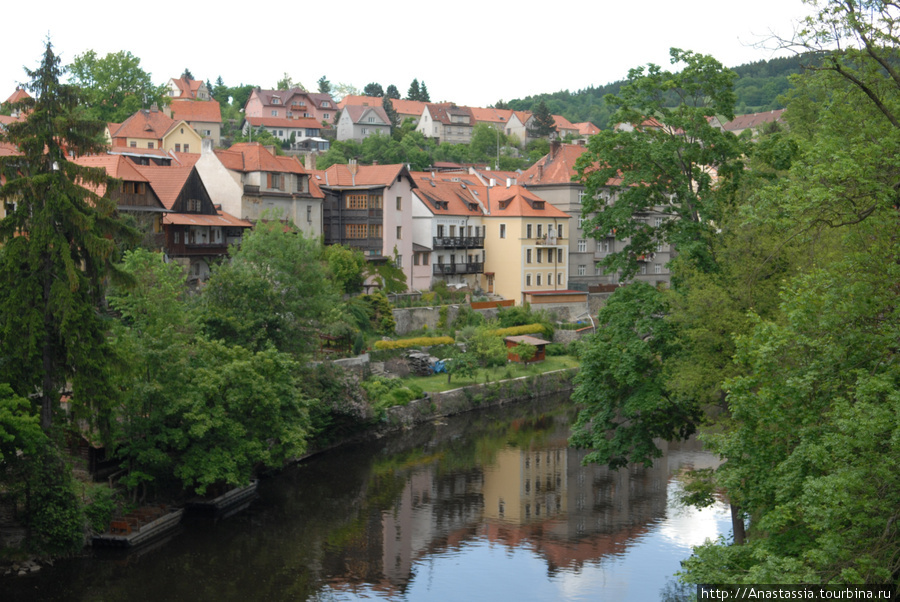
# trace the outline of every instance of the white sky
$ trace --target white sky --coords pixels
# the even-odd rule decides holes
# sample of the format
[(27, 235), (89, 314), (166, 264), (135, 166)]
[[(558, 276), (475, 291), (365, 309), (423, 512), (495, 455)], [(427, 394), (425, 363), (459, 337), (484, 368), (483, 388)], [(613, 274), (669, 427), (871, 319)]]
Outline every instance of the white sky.
[(728, 67), (776, 56), (772, 51), (752, 47), (773, 32), (788, 36), (806, 9), (801, 0), (645, 0), (641, 2), (578, 0), (557, 3), (528, 1), (504, 5), (491, 1), (414, 2), (410, 0), (309, 2), (281, 2), (259, 5), (249, 2), (199, 2), (191, 0), (165, 3), (51, 0), (43, 2), (19, 2), (3, 11), (5, 25), (0, 41), (0, 100), (5, 99), (26, 76), (22, 66), (37, 67), (48, 34), (64, 65), (91, 48), (101, 55), (126, 49), (141, 59), (141, 65), (158, 85), (190, 68), (195, 77), (213, 82), (221, 75), (226, 85), (252, 84), (271, 89), (285, 72), (312, 91), (323, 74), (334, 84), (347, 82), (361, 89), (368, 83), (395, 84), (404, 97), (413, 78), (426, 82), (432, 100), (479, 106), (544, 92), (573, 91), (626, 78), (628, 69), (651, 62), (668, 67), (668, 48), (677, 47), (714, 56)]

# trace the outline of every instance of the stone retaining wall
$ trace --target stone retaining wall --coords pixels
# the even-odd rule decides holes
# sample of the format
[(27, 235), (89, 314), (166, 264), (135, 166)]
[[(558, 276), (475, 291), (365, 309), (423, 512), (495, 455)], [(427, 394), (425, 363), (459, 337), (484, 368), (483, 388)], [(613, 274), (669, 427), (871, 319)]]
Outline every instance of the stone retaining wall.
[(387, 408), (386, 413), (386, 425), (381, 430), (388, 431), (409, 427), (441, 417), (453, 415), (483, 408), (500, 406), (509, 403), (538, 398), (562, 392), (570, 392), (573, 388), (573, 378), (578, 368), (568, 369), (479, 385), (474, 385), (448, 391), (428, 394), (426, 398), (412, 401), (406, 406)]

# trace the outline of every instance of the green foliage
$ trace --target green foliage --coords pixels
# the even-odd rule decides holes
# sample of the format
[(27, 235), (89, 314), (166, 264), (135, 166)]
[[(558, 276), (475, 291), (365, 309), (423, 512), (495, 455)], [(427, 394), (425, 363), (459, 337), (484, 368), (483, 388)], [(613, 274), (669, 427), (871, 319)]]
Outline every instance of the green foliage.
[(448, 325), (448, 320), (449, 310), (448, 306), (441, 306), (439, 309), (439, 318), (436, 326), (438, 330), (443, 331), (447, 329)]
[(534, 121), (533, 129), (535, 134), (540, 137), (547, 137), (556, 131), (555, 122), (547, 105), (542, 99), (533, 109), (533, 117)]
[(19, 462), (23, 456), (31, 456), (47, 444), (47, 438), (41, 429), (39, 417), (33, 412), (31, 404), (26, 398), (16, 395), (8, 384), (2, 383), (0, 387), (0, 475), (6, 474), (5, 468), (11, 467)]
[(470, 336), (466, 342), (466, 350), (477, 358), (482, 367), (487, 368), (501, 366), (507, 363), (507, 349), (502, 337), (495, 334), (494, 330), (487, 326), (477, 327), (475, 332)]
[(396, 328), (396, 322), (393, 316), (393, 308), (386, 296), (381, 290), (375, 290), (372, 294), (359, 297), (368, 304), (372, 329), (378, 334), (386, 336), (392, 336)]
[(401, 98), (399, 91), (395, 85), (389, 84), (385, 90), (384, 96), (389, 99), (396, 100)]
[(86, 487), (86, 496), (87, 502), (84, 506), (83, 511), (85, 517), (91, 529), (95, 533), (101, 533), (106, 531), (113, 516), (116, 506), (116, 493), (105, 484), (92, 484)]
[(394, 406), (404, 406), (413, 400), (422, 398), (424, 394), (421, 388), (414, 385), (407, 387), (398, 379), (376, 376), (362, 382), (361, 385), (377, 413), (382, 415), (386, 408)]
[(70, 469), (64, 462), (55, 446), (50, 445), (41, 449), (30, 459), (25, 477), (27, 490), (26, 513), (26, 520), (28, 528), (28, 544), (32, 551), (57, 556), (73, 554), (83, 547), (83, 524), (84, 518), (75, 491)]
[(342, 294), (352, 295), (361, 291), (365, 280), (366, 261), (361, 251), (341, 245), (328, 245), (324, 250), (331, 280)]
[(318, 92), (324, 94), (329, 94), (331, 91), (331, 83), (324, 74), (318, 81), (317, 79)]
[(585, 345), (580, 356), (582, 368), (576, 378), (576, 388), (572, 398), (583, 407), (574, 426), (571, 440), (574, 445), (591, 449), (586, 461), (606, 464), (615, 469), (633, 462), (648, 465), (662, 454), (653, 439), (671, 440), (685, 438), (694, 432), (701, 419), (700, 407), (691, 399), (672, 396), (666, 387), (667, 378), (663, 363), (678, 351), (678, 332), (666, 318), (668, 307), (662, 292), (642, 282), (616, 289), (598, 315), (599, 331), (585, 339)]
[(145, 72), (140, 65), (141, 60), (128, 51), (122, 50), (99, 58), (95, 50), (89, 50), (77, 56), (68, 68), (71, 84), (81, 88), (84, 98), (81, 106), (87, 108), (87, 115), (94, 119), (104, 122), (120, 123), (142, 108), (147, 109), (154, 103), (160, 107), (168, 104), (167, 86), (153, 84), (149, 73)]
[(371, 277), (384, 293), (391, 294), (405, 292), (407, 288), (406, 276), (401, 267), (398, 266), (398, 253), (395, 246), (393, 260), (388, 261), (370, 262), (367, 266), (367, 276)]
[(518, 357), (520, 361), (527, 365), (530, 361), (534, 359), (537, 352), (537, 347), (528, 343), (520, 343), (513, 349), (513, 353)]
[(546, 329), (545, 324), (537, 323), (518, 326), (512, 326), (504, 328), (494, 329), (489, 332), (494, 336), (499, 337), (515, 336), (530, 334), (546, 334)]
[(363, 91), (363, 95), (371, 97), (379, 97), (379, 98), (384, 96), (384, 91), (381, 85), (377, 83), (369, 83), (364, 87)]
[(453, 337), (443, 336), (437, 337), (421, 337), (406, 339), (402, 339), (391, 341), (376, 341), (374, 347), (379, 350), (386, 349), (403, 349), (417, 347), (427, 347), (433, 345), (439, 345), (452, 344), (454, 341)]
[(100, 197), (84, 187), (111, 186), (111, 180), (102, 169), (83, 167), (67, 160), (68, 153), (82, 155), (102, 152), (104, 122), (84, 119), (80, 106), (82, 98), (77, 88), (59, 83), (63, 71), (48, 41), (41, 64), (35, 71), (27, 70), (32, 82), (27, 87), (35, 96), (18, 103), (15, 108), (27, 112), (27, 120), (9, 124), (0, 135), (0, 141), (16, 145), (22, 154), (0, 157), (0, 170), (5, 182), (0, 189), (0, 201), (16, 205), (0, 223), (0, 284), (0, 354), (5, 360), (0, 368), (0, 382), (9, 382), (18, 395), (29, 396), (40, 390), (41, 427), (49, 432), (64, 386), (71, 383), (75, 416), (105, 429), (116, 394), (110, 383), (110, 366), (114, 361), (97, 308), (102, 297), (104, 279), (120, 277), (114, 266), (118, 241), (137, 242), (139, 233), (123, 226), (116, 217), (116, 205), (109, 197)]

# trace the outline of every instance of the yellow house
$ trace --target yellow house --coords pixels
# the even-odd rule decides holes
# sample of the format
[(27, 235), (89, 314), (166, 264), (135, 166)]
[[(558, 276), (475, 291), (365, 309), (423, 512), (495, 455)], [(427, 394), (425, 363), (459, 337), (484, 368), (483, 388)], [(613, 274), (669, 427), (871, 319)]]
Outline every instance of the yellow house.
[(489, 202), (489, 215), (485, 216), (485, 275), (488, 291), (523, 304), (531, 294), (568, 290), (568, 236), (570, 216), (520, 185), (509, 185), (505, 188), (495, 187), (490, 189)]
[(133, 148), (193, 153), (200, 154), (202, 137), (185, 120), (173, 120), (155, 108), (139, 110), (117, 127), (109, 125), (109, 133), (113, 149)]

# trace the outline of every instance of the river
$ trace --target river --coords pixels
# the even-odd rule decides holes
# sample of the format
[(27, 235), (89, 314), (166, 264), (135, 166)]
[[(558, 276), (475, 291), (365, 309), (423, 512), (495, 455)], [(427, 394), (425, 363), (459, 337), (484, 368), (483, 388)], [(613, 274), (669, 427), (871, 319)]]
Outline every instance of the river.
[(379, 440), (344, 446), (308, 460), (276, 476), (261, 480), (257, 498), (247, 510), (222, 521), (191, 520), (166, 540), (129, 554), (89, 549), (83, 557), (60, 561), (30, 576), (0, 579), (1, 600), (206, 600), (251, 602), (258, 600), (488, 600), (492, 601), (673, 600), (682, 592), (672, 576), (693, 546), (731, 531), (725, 506), (699, 510), (678, 506), (679, 471), (716, 465), (716, 460), (695, 442), (668, 445), (666, 455), (652, 466), (612, 472), (603, 467), (580, 465), (585, 453), (565, 445), (575, 410), (566, 401), (546, 400), (462, 415)]

